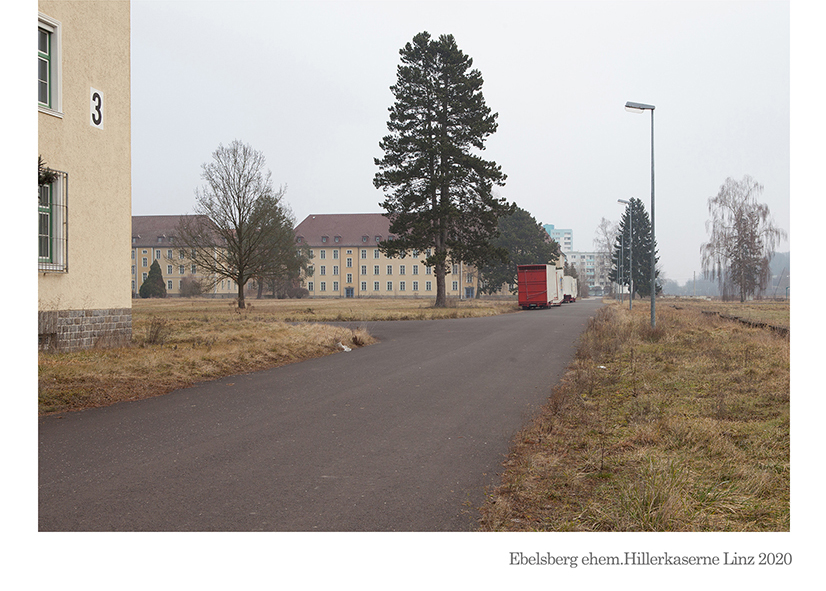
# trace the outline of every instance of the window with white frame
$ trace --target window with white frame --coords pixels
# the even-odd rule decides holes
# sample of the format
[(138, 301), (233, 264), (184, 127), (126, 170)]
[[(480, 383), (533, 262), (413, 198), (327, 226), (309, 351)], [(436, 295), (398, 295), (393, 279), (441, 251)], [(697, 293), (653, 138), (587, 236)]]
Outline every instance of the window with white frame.
[(432, 282), (430, 281), (426, 281), (426, 291), (432, 291)]
[(61, 76), (62, 72), (61, 63), (61, 23), (45, 15), (39, 13), (38, 18), (38, 107), (40, 111), (55, 115), (61, 116), (62, 106)]
[(379, 291), (380, 289), (380, 284), (378, 281), (374, 281), (373, 286), (373, 290), (375, 291)]
[(367, 283), (368, 282), (365, 281), (361, 282), (361, 291), (367, 291)]
[(338, 292), (339, 290), (339, 283), (338, 281), (334, 281), (333, 284), (333, 290), (334, 292)]
[(387, 284), (387, 291), (392, 291), (393, 289), (392, 285), (392, 281), (388, 281)]
[(310, 291), (310, 292), (314, 291), (314, 282), (310, 281), (309, 283), (308, 281), (308, 291)]
[(353, 282), (353, 277), (352, 273), (347, 273), (346, 276), (346, 283), (350, 284), (351, 283)]
[(412, 288), (414, 292), (419, 290), (419, 282), (417, 281), (413, 281), (412, 284)]

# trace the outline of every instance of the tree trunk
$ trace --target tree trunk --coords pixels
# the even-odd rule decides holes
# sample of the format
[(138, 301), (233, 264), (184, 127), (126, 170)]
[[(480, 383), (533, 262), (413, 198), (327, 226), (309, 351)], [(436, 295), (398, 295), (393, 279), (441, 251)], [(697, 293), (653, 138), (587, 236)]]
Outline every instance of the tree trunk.
[(446, 263), (440, 263), (435, 266), (437, 288), (436, 299), (434, 306), (438, 308), (446, 307)]
[(238, 281), (238, 296), (237, 300), (239, 309), (245, 309), (245, 300), (244, 291), (245, 285)]

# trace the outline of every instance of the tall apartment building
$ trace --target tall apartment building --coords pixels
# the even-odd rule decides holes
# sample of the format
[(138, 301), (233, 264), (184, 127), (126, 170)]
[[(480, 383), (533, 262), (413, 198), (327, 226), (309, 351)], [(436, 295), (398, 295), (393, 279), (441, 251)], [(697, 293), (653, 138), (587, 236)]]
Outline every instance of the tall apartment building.
[[(310, 297), (436, 297), (436, 278), (431, 267), (426, 266), (422, 261), (428, 253), (412, 251), (403, 258), (388, 258), (378, 249), (378, 242), (392, 238), (389, 229), (389, 220), (380, 213), (364, 214), (319, 214), (307, 216), (295, 229), (297, 246), (310, 251), (313, 272), (311, 276), (302, 276), (302, 286), (309, 290)], [(448, 297), (467, 299), (475, 297), (478, 287), (478, 275), (471, 265), (460, 263), (452, 265), (446, 278), (446, 292)]]
[(543, 227), (552, 239), (553, 238), (559, 244), (563, 253), (573, 252), (573, 231), (570, 229), (556, 229), (553, 224), (545, 224)]
[(176, 234), (182, 215), (160, 215), (158, 216), (132, 216), (131, 275), (131, 285), (132, 297), (138, 297), (140, 287), (147, 276), (152, 263), (157, 260), (161, 269), (167, 291), (167, 296), (180, 296), (183, 282), (188, 278), (200, 281), (207, 288), (201, 295), (212, 297), (237, 297), (237, 285), (231, 280), (211, 277), (204, 274), (189, 258), (187, 249), (176, 242)]
[(40, 0), (38, 4), (38, 152), (54, 175), (38, 186), (38, 328), (40, 349), (75, 350), (101, 345), (125, 344), (131, 340), (131, 301), (127, 263), (131, 208), (130, 2), (98, 1), (73, 2)]
[(608, 253), (572, 251), (566, 254), (566, 262), (570, 265), (575, 265), (579, 277), (587, 283), (591, 295), (603, 295), (611, 292), (611, 283), (608, 277), (609, 272), (611, 268), (611, 257)]

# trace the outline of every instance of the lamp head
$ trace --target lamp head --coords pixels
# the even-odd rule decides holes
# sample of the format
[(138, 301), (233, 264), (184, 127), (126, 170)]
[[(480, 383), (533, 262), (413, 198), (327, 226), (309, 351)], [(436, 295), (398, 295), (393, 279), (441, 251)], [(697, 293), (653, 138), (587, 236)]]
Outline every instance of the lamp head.
[(630, 101), (626, 103), (625, 108), (627, 111), (632, 112), (641, 113), (646, 110), (651, 110), (652, 112), (655, 108), (655, 106), (641, 103), (631, 102)]

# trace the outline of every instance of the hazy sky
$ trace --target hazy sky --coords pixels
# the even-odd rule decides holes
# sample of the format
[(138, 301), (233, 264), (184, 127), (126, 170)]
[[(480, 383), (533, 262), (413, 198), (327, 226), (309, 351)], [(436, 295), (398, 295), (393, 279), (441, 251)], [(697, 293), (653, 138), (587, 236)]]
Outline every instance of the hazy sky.
[(437, 2), (155, 1), (132, 0), (132, 210), (135, 215), (191, 213), (195, 188), (201, 184), (201, 166), (218, 146), (238, 138), (264, 153), (277, 185), (287, 185), (286, 199), (299, 222), (311, 213), (379, 212), (382, 195), (372, 184), (392, 97), (400, 48), (418, 32), (451, 33), (482, 74), (486, 101), (499, 116), (499, 130), (489, 139), (485, 156), (499, 163), (509, 178), (499, 193), (530, 212), (538, 221), (574, 230), (574, 249), (590, 251), (601, 217), (617, 222), (624, 208), (616, 200), (640, 197), (649, 209), (651, 196), (651, 115), (625, 112), (626, 100), (656, 105), (654, 124), (656, 231), (665, 276), (684, 283), (700, 265), (700, 245), (706, 238), (707, 202), (728, 176), (739, 180), (748, 173), (765, 187), (763, 195), (779, 225), (789, 231), (789, 3), (782, 2)]
[(218, 146), (238, 138), (264, 153), (276, 184), (287, 186), (286, 198), (298, 222), (313, 213), (380, 212), (381, 193), (371, 184), (392, 98), (400, 48), (418, 32), (451, 33), (483, 75), (485, 101), (499, 116), (499, 129), (488, 141), (485, 157), (499, 162), (509, 179), (499, 193), (530, 212), (538, 221), (573, 230), (575, 250), (592, 250), (595, 230), (603, 216), (617, 222), (624, 208), (616, 200), (638, 197), (650, 208), (650, 113), (634, 114), (623, 109), (627, 100), (655, 105), (656, 233), (665, 276), (684, 283), (700, 265), (699, 245), (706, 239), (707, 201), (727, 178), (751, 175), (766, 188), (762, 196), (780, 226), (789, 232), (790, 218), (790, 23), (788, 2), (472, 2), (154, 1), (132, 0), (133, 215), (190, 213), (194, 206), (194, 189), (201, 184), (201, 166)]
[(275, 2), (132, 1), (133, 213), (137, 215), (191, 213), (201, 168), (217, 145), (239, 139), (264, 152), (276, 183), (287, 185), (286, 199), (299, 222), (310, 213), (377, 212), (382, 194), (372, 186), (379, 141), (384, 134), (401, 47), (418, 32), (451, 33), (482, 74), (487, 103), (499, 116), (499, 131), (488, 140), (486, 157), (500, 163), (509, 180), (500, 193), (531, 213), (539, 221), (574, 230), (574, 249), (591, 251), (596, 228), (602, 217), (617, 221), (623, 208), (616, 200), (637, 197), (650, 206), (650, 114), (631, 114), (623, 108), (627, 100), (655, 105), (656, 232), (665, 276), (683, 282), (700, 268), (699, 245), (706, 239), (707, 201), (728, 177), (752, 176), (765, 187), (763, 195), (779, 225), (789, 231), (789, 143), (790, 43), (789, 4), (782, 2)]

